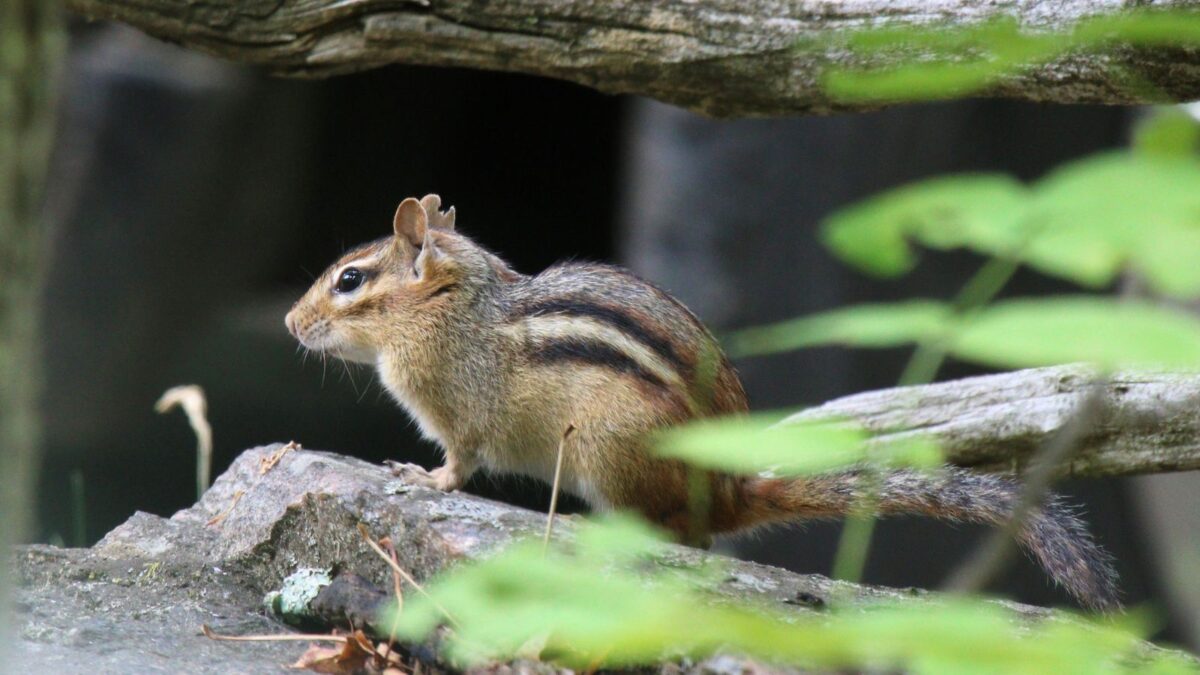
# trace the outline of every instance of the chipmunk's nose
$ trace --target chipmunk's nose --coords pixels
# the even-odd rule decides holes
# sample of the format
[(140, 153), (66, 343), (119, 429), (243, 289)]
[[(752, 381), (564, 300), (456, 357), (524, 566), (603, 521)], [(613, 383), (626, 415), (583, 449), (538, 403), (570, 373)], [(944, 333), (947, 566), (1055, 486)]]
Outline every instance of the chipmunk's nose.
[(292, 309), (285, 315), (285, 324), (290, 334), (291, 334), (298, 339), (295, 320), (296, 310)]

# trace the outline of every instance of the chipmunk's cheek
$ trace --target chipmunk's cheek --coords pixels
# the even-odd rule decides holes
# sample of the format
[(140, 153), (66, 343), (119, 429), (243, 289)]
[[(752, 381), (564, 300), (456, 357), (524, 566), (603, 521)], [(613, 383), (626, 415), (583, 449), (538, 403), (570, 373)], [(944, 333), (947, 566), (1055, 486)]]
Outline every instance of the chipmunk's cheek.
[(374, 364), (377, 360), (377, 353), (374, 349), (352, 348), (338, 350), (338, 356), (347, 361), (366, 364)]
[(346, 360), (358, 362), (373, 362), (375, 357), (375, 350), (370, 344), (365, 344), (354, 335), (338, 334), (330, 334), (327, 344), (327, 350)]
[(362, 363), (374, 363), (376, 359), (377, 349), (371, 344), (358, 335), (356, 331), (330, 331), (324, 341), (323, 349), (345, 360)]
[(306, 349), (319, 352), (327, 349), (322, 343), (322, 341), (314, 338), (310, 331), (307, 331), (305, 327), (300, 327), (295, 335), (298, 342)]

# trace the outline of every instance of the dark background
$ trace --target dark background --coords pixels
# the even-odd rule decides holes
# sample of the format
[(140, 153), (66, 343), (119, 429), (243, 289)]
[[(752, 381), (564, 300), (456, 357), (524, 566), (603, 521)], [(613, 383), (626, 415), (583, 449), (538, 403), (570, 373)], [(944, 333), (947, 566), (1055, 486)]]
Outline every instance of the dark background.
[[(1125, 143), (1133, 112), (1122, 108), (1053, 107), (990, 101), (900, 107), (881, 112), (824, 118), (717, 122), (646, 100), (610, 97), (569, 84), (514, 75), (399, 66), (325, 81), (287, 81), (158, 43), (124, 28), (76, 25), (49, 201), (55, 252), (46, 299), (48, 448), (39, 491), (39, 539), (90, 544), (137, 509), (167, 515), (194, 499), (194, 438), (180, 414), (156, 416), (151, 405), (171, 385), (194, 382), (206, 388), (216, 444), (215, 475), (244, 448), (287, 439), (372, 460), (395, 459), (436, 465), (438, 457), (365, 370), (301, 358), (281, 319), (312, 278), (349, 246), (386, 234), (398, 200), (435, 191), (457, 208), (459, 228), (530, 273), (564, 257), (622, 262), (675, 293), (719, 331), (864, 301), (917, 296), (949, 298), (981, 262), (968, 255), (926, 255), (917, 271), (899, 282), (873, 281), (838, 264), (817, 242), (817, 224), (831, 210), (905, 181), (950, 171), (1005, 171), (1032, 179), (1061, 161)], [(1194, 623), (1152, 555), (1159, 532), (1138, 502), (1143, 489), (1127, 479), (1062, 484), (1118, 561), (1128, 602), (1171, 609), (1161, 636), (1186, 641)], [(754, 409), (797, 408), (845, 394), (893, 385), (909, 352), (823, 349), (738, 362)], [(877, 529), (866, 580), (887, 585), (936, 587), (979, 539), (983, 530), (901, 518)], [(739, 554), (801, 571), (828, 573), (840, 525), (834, 522), (721, 542)], [(1022, 560), (995, 584), (994, 591), (1033, 603), (1070, 604), (1034, 566)], [(543, 509), (549, 490), (533, 481), (479, 477), (467, 489)], [(1052, 293), (1066, 287), (1024, 272), (1009, 286), (1008, 294)], [(76, 538), (78, 502), (83, 501), (84, 542)], [(943, 379), (978, 372), (952, 363)], [(83, 494), (71, 487), (71, 475), (82, 476)]]

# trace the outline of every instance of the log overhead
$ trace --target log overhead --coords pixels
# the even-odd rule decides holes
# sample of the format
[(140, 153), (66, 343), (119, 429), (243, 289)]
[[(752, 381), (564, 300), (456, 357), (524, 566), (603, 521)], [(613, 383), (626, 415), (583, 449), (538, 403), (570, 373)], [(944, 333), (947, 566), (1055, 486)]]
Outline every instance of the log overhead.
[[(867, 26), (930, 25), (964, 26), (1007, 15), (1031, 31), (1061, 27), (1079, 19), (1128, 8), (1125, 0), (1027, 0), (999, 3), (992, 0), (496, 0), (205, 0), (67, 0), (67, 6), (83, 16), (125, 22), (161, 39), (235, 61), (263, 66), (275, 73), (297, 76), (325, 76), (394, 64), (451, 66), (531, 74), (567, 80), (606, 92), (643, 95), (715, 117), (817, 114), (879, 106), (832, 100), (821, 84), (828, 67), (862, 65), (862, 58), (826, 38)], [(1200, 50), (1115, 47), (1073, 54), (1004, 80), (986, 95), (1045, 102), (1122, 104), (1200, 98)], [(1195, 7), (1191, 0), (1162, 0), (1152, 4), (1157, 10)], [(871, 57), (876, 65), (902, 56)]]

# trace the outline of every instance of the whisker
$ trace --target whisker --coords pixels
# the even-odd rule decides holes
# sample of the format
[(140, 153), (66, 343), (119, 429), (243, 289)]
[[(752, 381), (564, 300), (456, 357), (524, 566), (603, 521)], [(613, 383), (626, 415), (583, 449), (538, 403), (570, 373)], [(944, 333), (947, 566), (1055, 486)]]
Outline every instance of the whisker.
[(350, 364), (345, 361), (345, 359), (339, 357), (338, 359), (341, 363), (345, 374), (348, 378), (356, 395), (361, 401), (361, 396), (358, 389), (357, 384), (351, 371)]
[(371, 389), (374, 380), (369, 377), (363, 389), (362, 394), (358, 398), (355, 405), (361, 404), (367, 393), (369, 393)]

